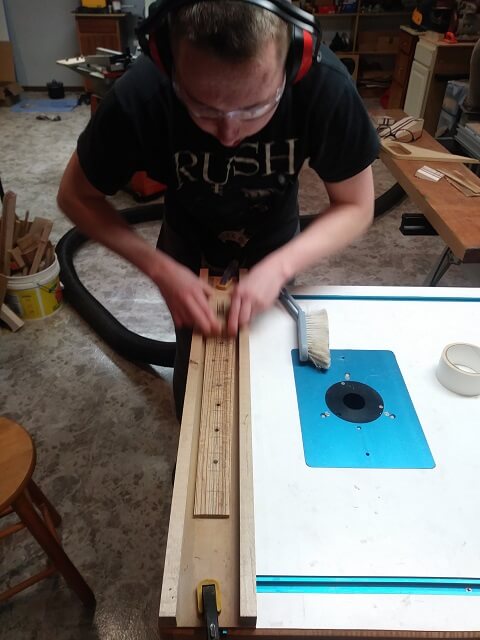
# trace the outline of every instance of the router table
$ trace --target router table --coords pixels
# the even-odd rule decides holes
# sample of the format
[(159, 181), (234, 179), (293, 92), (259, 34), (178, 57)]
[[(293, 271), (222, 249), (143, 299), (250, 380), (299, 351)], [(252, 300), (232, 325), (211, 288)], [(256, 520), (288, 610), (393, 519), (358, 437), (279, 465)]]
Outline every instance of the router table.
[[(249, 353), (250, 406), (239, 391), (239, 433), (233, 437), (232, 474), (240, 469), (239, 482), (232, 482), (232, 510), (229, 518), (212, 518), (207, 534), (192, 517), (187, 485), (194, 479), (198, 442), (194, 433), (187, 434), (190, 417), (199, 409), (190, 404), (182, 423), (160, 611), (161, 637), (207, 637), (195, 608), (196, 580), (219, 578), (224, 606), (218, 622), (228, 636), (296, 637), (480, 637), (480, 396), (461, 396), (443, 387), (435, 375), (444, 347), (452, 343), (480, 344), (480, 292), (470, 288), (312, 287), (291, 291), (308, 314), (325, 307), (329, 316), (332, 366), (325, 372), (298, 361), (295, 324), (280, 304), (256, 318), (239, 352), (245, 366), (245, 343)], [(229, 519), (237, 532), (223, 557), (220, 543)], [(190, 392), (195, 386), (197, 355), (192, 347), (193, 372), (189, 377)], [(207, 564), (212, 575), (199, 565), (210, 548), (213, 555)], [(203, 536), (207, 552), (199, 552), (197, 545)], [(247, 449), (251, 428), (251, 457)], [(253, 592), (247, 593), (253, 579)]]

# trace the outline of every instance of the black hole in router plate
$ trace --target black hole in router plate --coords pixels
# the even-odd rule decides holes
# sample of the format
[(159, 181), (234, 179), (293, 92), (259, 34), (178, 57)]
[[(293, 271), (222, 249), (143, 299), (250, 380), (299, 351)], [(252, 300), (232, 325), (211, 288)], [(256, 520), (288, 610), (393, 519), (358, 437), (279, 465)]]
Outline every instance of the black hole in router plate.
[(376, 390), (369, 386), (360, 382), (352, 381), (341, 381), (331, 386), (326, 392), (325, 397), (325, 401), (332, 414), (345, 421), (359, 424), (372, 422), (382, 415), (384, 403), (382, 398)]
[(360, 394), (354, 393), (349, 393), (344, 396), (343, 401), (346, 406), (351, 409), (355, 410), (359, 410), (364, 408), (366, 403), (364, 398)]

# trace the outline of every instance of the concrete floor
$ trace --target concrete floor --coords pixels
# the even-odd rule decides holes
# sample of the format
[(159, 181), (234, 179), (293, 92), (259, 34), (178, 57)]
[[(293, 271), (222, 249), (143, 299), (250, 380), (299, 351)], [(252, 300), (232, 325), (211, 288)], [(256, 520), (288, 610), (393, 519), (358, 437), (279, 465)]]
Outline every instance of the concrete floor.
[[(55, 316), (28, 323), (16, 334), (0, 326), (0, 412), (27, 427), (37, 446), (36, 480), (63, 516), (62, 537), (65, 549), (96, 594), (98, 604), (94, 614), (86, 611), (60, 578), (49, 578), (0, 606), (0, 637), (18, 640), (108, 640), (157, 638), (157, 615), (171, 495), (171, 474), (175, 459), (179, 429), (174, 416), (171, 394), (171, 369), (154, 366), (138, 367), (111, 351), (67, 304)], [(0, 172), (5, 189), (16, 191), (18, 212), (49, 217), (54, 221), (53, 238), (55, 242), (72, 226), (56, 208), (55, 196), (64, 167), (89, 116), (88, 106), (61, 115), (61, 122), (38, 121), (32, 113), (15, 114), (0, 108)], [(398, 230), (402, 212), (416, 210), (408, 200), (374, 224), (367, 235), (345, 251), (298, 277), (298, 284), (421, 285), (443, 246), (439, 237), (403, 237)], [(108, 309), (131, 330), (156, 339), (172, 339), (172, 327), (168, 312), (155, 287), (128, 264), (91, 242), (78, 252), (75, 263), (83, 282)], [(2, 586), (27, 576), (32, 566), (44, 566), (43, 555), (24, 531), (0, 546), (0, 571)], [(301, 177), (301, 212), (317, 211), (326, 202), (319, 180), (307, 169)], [(440, 283), (446, 286), (479, 286), (480, 269), (454, 266)], [(374, 167), (377, 193), (382, 193), (394, 180), (378, 161)], [(138, 231), (154, 243), (160, 223), (139, 224)], [(113, 199), (119, 208), (136, 205), (130, 197), (121, 193)]]

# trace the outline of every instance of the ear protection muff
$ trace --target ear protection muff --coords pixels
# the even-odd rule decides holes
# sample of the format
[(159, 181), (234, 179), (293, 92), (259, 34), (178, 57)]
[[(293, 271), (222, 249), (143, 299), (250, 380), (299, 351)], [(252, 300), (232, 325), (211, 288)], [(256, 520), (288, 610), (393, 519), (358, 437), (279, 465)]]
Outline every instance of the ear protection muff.
[[(298, 82), (305, 76), (313, 65), (320, 62), (321, 56), (320, 48), (322, 36), (320, 25), (316, 21), (314, 16), (300, 9), (287, 0), (240, 0), (272, 12), (290, 25), (291, 29), (291, 40), (286, 61), (286, 80), (290, 85)], [(169, 24), (169, 14), (183, 6), (200, 2), (202, 0), (158, 0), (150, 5), (148, 17), (140, 24), (136, 31), (140, 46), (144, 54), (151, 58), (158, 68), (164, 73), (170, 76), (173, 63), (170, 41)]]

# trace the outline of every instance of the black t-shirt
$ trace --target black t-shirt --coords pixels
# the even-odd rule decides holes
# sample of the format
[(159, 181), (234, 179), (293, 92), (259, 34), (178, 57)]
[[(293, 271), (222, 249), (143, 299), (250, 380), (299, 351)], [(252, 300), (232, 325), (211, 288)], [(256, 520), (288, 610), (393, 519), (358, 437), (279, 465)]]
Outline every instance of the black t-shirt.
[(169, 79), (161, 73), (148, 58), (142, 56), (116, 84), (101, 103), (95, 115), (79, 138), (77, 150), (81, 166), (92, 185), (106, 194), (112, 194), (127, 183), (135, 171), (145, 170), (151, 178), (167, 185), (166, 202), (166, 221), (176, 232), (196, 243), (209, 261), (216, 264), (252, 253), (265, 254), (284, 243), (294, 235), (298, 224), (298, 175), (305, 159), (325, 182), (338, 182), (354, 176), (372, 163), (378, 153), (378, 139), (362, 101), (345, 67), (327, 47), (322, 46), (322, 60), (296, 85), (287, 87), (275, 113), (266, 126), (234, 148), (224, 147), (216, 138), (197, 127), (173, 92)]

